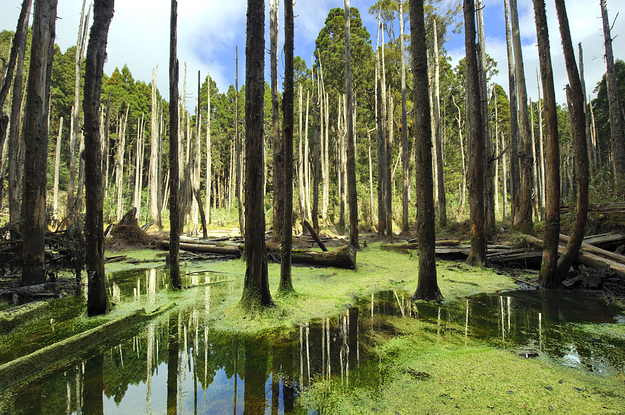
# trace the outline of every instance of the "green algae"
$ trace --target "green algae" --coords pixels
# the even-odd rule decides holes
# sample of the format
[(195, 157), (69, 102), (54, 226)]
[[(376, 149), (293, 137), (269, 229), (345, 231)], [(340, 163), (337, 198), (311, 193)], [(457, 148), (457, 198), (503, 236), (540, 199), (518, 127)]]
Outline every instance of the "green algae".
[(21, 325), (37, 320), (44, 317), (49, 316), (50, 310), (49, 302), (43, 300), (42, 302), (30, 303), (25, 304), (0, 311), (0, 335), (7, 333)]

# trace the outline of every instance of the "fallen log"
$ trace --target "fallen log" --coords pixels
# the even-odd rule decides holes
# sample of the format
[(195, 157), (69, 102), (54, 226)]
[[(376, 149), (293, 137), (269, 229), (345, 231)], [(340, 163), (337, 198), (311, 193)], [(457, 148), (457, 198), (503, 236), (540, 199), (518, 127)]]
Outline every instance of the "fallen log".
[[(620, 255), (616, 253), (602, 249), (590, 244), (583, 242), (580, 248), (584, 251), (608, 258), (615, 261), (620, 263), (625, 264), (625, 256)], [(566, 235), (560, 234), (559, 239), (561, 242), (568, 243), (570, 238)]]
[(347, 245), (343, 247), (332, 251), (319, 252), (311, 251), (302, 251), (294, 250), (292, 253), (292, 264), (304, 264), (320, 266), (326, 266), (338, 268), (342, 268), (355, 269), (357, 249), (351, 245)]
[(582, 242), (600, 248), (606, 249), (611, 248), (615, 248), (625, 243), (625, 236), (619, 234), (611, 233), (606, 234), (596, 235), (585, 237)]
[[(591, 253), (580, 250), (576, 258), (576, 262), (606, 272), (611, 270), (616, 272), (622, 276), (625, 276), (625, 265), (605, 258), (600, 257)], [(543, 250), (543, 241), (535, 237), (528, 235), (523, 235), (527, 242)], [(565, 252), (566, 248), (560, 245), (558, 248), (558, 254), (561, 255)]]
[(308, 230), (314, 240), (324, 252), (328, 251), (325, 245), (321, 240), (310, 224), (307, 220), (304, 220), (304, 224), (305, 226)]
[[(218, 245), (214, 245), (198, 243), (186, 243), (180, 242), (180, 249), (183, 250), (203, 252), (207, 252), (216, 254), (227, 255), (232, 256), (238, 258), (241, 256), (241, 250), (238, 246)], [(162, 243), (168, 248), (169, 246), (169, 241), (166, 240)]]

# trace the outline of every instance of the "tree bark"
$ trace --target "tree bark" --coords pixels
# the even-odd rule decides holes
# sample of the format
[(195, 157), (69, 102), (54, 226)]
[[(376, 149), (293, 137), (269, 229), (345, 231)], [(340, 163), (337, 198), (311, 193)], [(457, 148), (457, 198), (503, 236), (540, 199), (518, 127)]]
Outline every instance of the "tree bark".
[(281, 249), (281, 269), (278, 293), (283, 294), (294, 292), (292, 281), (291, 268), (293, 213), (293, 123), (294, 83), (293, 76), (294, 31), (293, 0), (285, 0), (284, 6), (285, 24), (285, 66), (283, 103), (283, 125), (284, 129), (283, 142), (283, 194), (284, 198), (283, 213), (283, 231)]
[(409, 156), (407, 136), (407, 120), (406, 97), (406, 77), (405, 62), (406, 60), (404, 34), (403, 11), (403, 1), (399, 0), (399, 7), (400, 35), (401, 82), (402, 106), (402, 190), (402, 222), (401, 231), (406, 234), (409, 233), (409, 183), (410, 179), (409, 174)]
[(245, 236), (246, 270), (243, 292), (240, 302), (243, 307), (250, 310), (260, 306), (269, 306), (273, 304), (269, 289), (267, 259), (265, 240), (264, 193), (262, 187), (264, 172), (262, 153), (264, 142), (264, 127), (263, 122), (264, 104), (264, 65), (265, 61), (264, 20), (265, 9), (264, 0), (248, 0), (247, 20), (246, 65), (245, 123), (246, 129), (246, 183)]
[(159, 189), (160, 185), (159, 176), (159, 149), (160, 147), (158, 117), (157, 86), (158, 64), (152, 73), (151, 129), (150, 150), (150, 163), (149, 167), (150, 181), (150, 211), (153, 224), (158, 231), (162, 228), (161, 213), (159, 198)]
[[(319, 128), (319, 94), (315, 95), (313, 90), (313, 125), (314, 136), (313, 151), (313, 194), (312, 217), (313, 227), (315, 232), (319, 233), (319, 225), (318, 218), (319, 214), (318, 203), (319, 196), (320, 154), (319, 143), (320, 139)], [(312, 83), (314, 87), (314, 78)]]
[(85, 141), (86, 194), (85, 247), (86, 268), (88, 277), (88, 294), (87, 311), (90, 316), (104, 314), (108, 308), (108, 302), (105, 281), (103, 219), (103, 186), (101, 165), (102, 161), (100, 130), (100, 101), (104, 63), (106, 59), (106, 48), (110, 23), (113, 17), (114, 7), (114, 0), (95, 0), (94, 5), (94, 19), (90, 34), (89, 42), (87, 50), (84, 93)]
[(447, 223), (446, 199), (443, 167), (442, 136), (440, 109), (439, 52), (436, 19), (434, 19), (433, 24), (434, 48), (433, 52), (434, 60), (434, 107), (435, 129), (435, 145), (436, 175), (435, 179), (438, 190), (438, 208), (439, 224), (441, 228), (445, 228)]
[(273, 162), (273, 177), (274, 181), (273, 192), (273, 240), (280, 241), (283, 235), (285, 207), (284, 206), (285, 200), (283, 179), (284, 177), (284, 164), (282, 146), (282, 141), (280, 135), (280, 126), (278, 80), (278, 18), (279, 0), (270, 0), (270, 60), (271, 82), (272, 112)]
[(58, 220), (58, 197), (59, 177), (60, 163), (61, 147), (62, 133), (63, 121), (63, 117), (60, 117), (59, 124), (59, 132), (57, 138), (55, 150), (55, 165), (54, 176), (53, 199), (53, 216), (55, 220)]
[(380, 66), (379, 38), (380, 26), (380, 17), (378, 14), (378, 39), (376, 49), (376, 77), (375, 86), (376, 138), (376, 146), (378, 174), (378, 236), (383, 237), (386, 230), (386, 217), (385, 190), (386, 154), (384, 127), (384, 119), (382, 110), (383, 106), (382, 93), (383, 86), (381, 81)]
[(532, 208), (532, 168), (533, 160), (531, 135), (527, 102), (527, 96), (522, 51), (519, 28), (517, 4), (517, 0), (510, 0), (512, 35), (518, 97), (519, 120), (522, 149), (519, 153), (521, 157), (520, 163), (521, 171), (521, 192), (519, 216), (519, 221), (512, 224), (524, 233), (533, 233)]
[(586, 132), (585, 99), (579, 72), (576, 63), (565, 4), (563, 0), (556, 0), (556, 9), (558, 16), (566, 67), (571, 88), (572, 107), (571, 122), (573, 133), (573, 143), (577, 177), (578, 196), (577, 201), (577, 213), (571, 237), (568, 242), (565, 253), (559, 258), (557, 266), (557, 279), (553, 282), (558, 283), (565, 279), (572, 264), (577, 255), (583, 241), (588, 210), (588, 156)]
[(47, 229), (45, 218), (47, 179), (48, 119), (52, 66), (54, 47), (57, 0), (35, 0), (31, 53), (23, 133), (26, 147), (24, 191), (22, 215), (24, 221), (22, 285), (31, 285), (45, 282), (46, 274), (44, 253), (45, 249), (45, 233)]
[(486, 246), (484, 197), (484, 175), (483, 171), (484, 141), (478, 70), (475, 43), (476, 32), (475, 28), (474, 5), (473, 0), (464, 0), (466, 67), (467, 94), (468, 100), (470, 137), (469, 152), (469, 189), (471, 234), (471, 250), (467, 262), (474, 265), (480, 265), (485, 264)]
[(298, 85), (298, 97), (299, 101), (298, 110), (299, 115), (298, 130), (298, 164), (297, 162), (298, 170), (298, 193), (300, 216), (300, 221), (303, 228), (303, 222), (306, 218), (305, 196), (304, 173), (303, 143), (302, 128), (303, 130), (302, 119), (303, 108), (302, 85), (300, 81)]
[(169, 107), (170, 117), (170, 143), (169, 160), (170, 170), (169, 179), (170, 195), (169, 199), (170, 217), (170, 235), (169, 258), (170, 282), (173, 289), (180, 289), (182, 285), (180, 273), (179, 262), (180, 213), (179, 206), (180, 202), (179, 193), (179, 140), (178, 95), (179, 63), (177, 57), (177, 0), (171, 0), (170, 40), (169, 85), (169, 93), (170, 103)]
[(508, 0), (504, 0), (506, 27), (507, 53), (510, 100), (510, 139), (509, 146), (510, 162), (511, 206), (510, 210), (512, 223), (515, 224), (520, 221), (520, 186), (519, 153), (518, 149), (519, 141), (519, 131), (517, 106), (517, 92), (515, 66), (509, 15)]
[(435, 224), (432, 165), (432, 146), (431, 125), (428, 92), (428, 80), (426, 34), (424, 15), (424, 3), (419, 1), (410, 1), (410, 15), (412, 59), (412, 70), (414, 82), (413, 96), (416, 103), (420, 103), (414, 110), (415, 117), (414, 122), (416, 135), (415, 140), (415, 157), (416, 175), (419, 179), (416, 186), (417, 194), (417, 237), (419, 244), (419, 252), (418, 285), (413, 298), (427, 300), (440, 300), (440, 291), (437, 284), (435, 249)]
[(618, 189), (621, 193), (625, 185), (625, 147), (622, 120), (622, 116), (619, 103), (612, 45), (613, 40), (611, 36), (606, 0), (600, 0), (602, 15), (607, 73), (606, 79), (607, 83), (610, 117), (611, 145), (612, 152), (613, 168)]
[[(239, 110), (238, 99), (239, 95), (238, 82), (238, 47), (236, 47), (235, 53), (236, 57), (235, 62), (235, 88), (236, 94), (235, 99), (236, 115), (235, 138), (237, 144), (236, 161), (236, 193), (238, 205), (239, 221), (239, 225), (241, 236), (245, 238), (245, 232), (246, 226), (244, 214), (243, 203), (243, 150), (242, 139), (239, 130)], [(264, 197), (264, 189), (261, 189), (263, 193)], [(264, 144), (261, 148), (261, 151), (264, 147)], [(263, 177), (264, 175), (264, 168), (263, 170)], [(261, 188), (263, 182), (261, 182)], [(248, 139), (246, 135), (246, 140)]]
[(356, 162), (355, 158), (354, 125), (354, 120), (352, 114), (352, 86), (351, 57), (350, 38), (351, 24), (350, 20), (351, 12), (350, 4), (349, 0), (345, 0), (345, 52), (346, 62), (345, 69), (346, 91), (346, 101), (347, 107), (346, 111), (347, 147), (347, 179), (348, 197), (350, 221), (350, 244), (356, 248), (359, 248), (358, 235), (358, 200), (356, 184)]
[(124, 164), (125, 142), (125, 135), (128, 117), (129, 105), (127, 105), (126, 112), (120, 134), (117, 155), (116, 185), (117, 197), (117, 221), (121, 220), (123, 212), (123, 176)]

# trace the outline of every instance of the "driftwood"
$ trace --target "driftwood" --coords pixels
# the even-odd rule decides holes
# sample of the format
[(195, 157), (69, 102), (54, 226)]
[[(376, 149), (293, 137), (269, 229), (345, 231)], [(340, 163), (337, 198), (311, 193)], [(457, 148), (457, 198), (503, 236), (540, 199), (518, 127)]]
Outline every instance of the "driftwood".
[(304, 224), (305, 226), (308, 230), (314, 240), (324, 252), (328, 251), (325, 245), (321, 240), (310, 224), (307, 220), (304, 220)]
[[(616, 272), (622, 276), (625, 276), (625, 265), (609, 259), (603, 258), (597, 255), (587, 252), (586, 253), (582, 247), (578, 253), (576, 260), (579, 263), (606, 272), (611, 270)], [(543, 241), (535, 237), (528, 235), (524, 235), (527, 242), (536, 247), (542, 249), (543, 245)], [(558, 250), (558, 254), (561, 255), (564, 253), (566, 248), (563, 246), (559, 246)]]
[(354, 269), (356, 265), (356, 256), (357, 250), (351, 245), (347, 245), (333, 251), (320, 252), (308, 251), (302, 251), (294, 250), (292, 253), (292, 263), (297, 264), (304, 264), (320, 266), (326, 266), (340, 268)]

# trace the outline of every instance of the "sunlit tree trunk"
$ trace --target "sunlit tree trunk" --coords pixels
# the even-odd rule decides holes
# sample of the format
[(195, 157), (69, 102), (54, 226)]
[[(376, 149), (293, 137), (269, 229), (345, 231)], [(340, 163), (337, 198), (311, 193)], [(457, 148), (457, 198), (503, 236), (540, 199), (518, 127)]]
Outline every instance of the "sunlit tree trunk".
[(432, 54), (434, 58), (434, 108), (435, 130), (435, 142), (434, 146), (435, 150), (436, 176), (435, 178), (438, 191), (438, 208), (439, 224), (441, 228), (445, 228), (447, 221), (445, 186), (443, 168), (442, 137), (440, 109), (440, 92), (439, 69), (439, 58), (438, 41), (436, 19), (433, 19), (434, 50)]
[(298, 97), (299, 103), (298, 110), (299, 114), (298, 131), (298, 164), (297, 162), (298, 170), (298, 193), (300, 216), (300, 220), (302, 224), (306, 218), (305, 197), (304, 174), (303, 144), (302, 127), (303, 129), (302, 120), (302, 114), (303, 110), (302, 106), (303, 102), (302, 91), (302, 84), (300, 82), (298, 88)]
[(158, 230), (162, 229), (160, 202), (159, 204), (159, 189), (160, 185), (159, 176), (159, 155), (160, 141), (158, 117), (157, 86), (158, 64), (152, 73), (151, 129), (150, 146), (150, 163), (149, 167), (150, 183), (150, 210), (153, 226)]
[(386, 229), (386, 207), (384, 195), (385, 179), (385, 167), (386, 161), (384, 125), (384, 118), (382, 110), (383, 106), (382, 93), (383, 88), (381, 79), (380, 68), (379, 36), (380, 30), (380, 16), (378, 15), (377, 37), (378, 39), (376, 46), (376, 57), (375, 106), (376, 128), (376, 149), (378, 173), (378, 237), (384, 236)]
[(278, 65), (278, 18), (279, 0), (270, 0), (269, 4), (270, 8), (270, 60), (271, 82), (272, 112), (273, 156), (273, 178), (274, 182), (273, 191), (273, 239), (278, 242), (282, 239), (285, 197), (284, 192), (283, 176), (284, 168), (283, 164), (282, 141), (280, 135), (279, 104)]
[(45, 217), (47, 178), (47, 155), (49, 134), (48, 125), (48, 117), (55, 32), (57, 0), (35, 0), (30, 63), (23, 132), (26, 146), (24, 192), (22, 208), (23, 228), (23, 254), (22, 285), (31, 285), (45, 282), (46, 274), (44, 254), (45, 248), (45, 233), (47, 229)]
[(484, 264), (486, 251), (485, 219), (484, 198), (484, 175), (483, 171), (484, 143), (481, 104), (481, 99), (475, 43), (476, 33), (475, 27), (474, 6), (473, 0), (464, 0), (464, 17), (466, 61), (466, 87), (468, 100), (469, 134), (471, 138), (469, 146), (469, 178), (468, 182), (469, 188), (471, 235), (471, 248), (467, 263), (477, 265)]
[(126, 129), (128, 118), (129, 106), (127, 106), (122, 128), (120, 133), (119, 140), (117, 155), (116, 186), (117, 194), (117, 219), (118, 223), (121, 219), (123, 214), (123, 177), (124, 163), (125, 141)]
[(207, 121), (206, 144), (206, 170), (205, 209), (208, 223), (211, 224), (211, 184), (213, 179), (212, 176), (212, 161), (211, 138), (211, 102), (210, 100), (211, 82), (209, 67), (209, 63), (207, 63), (207, 116), (206, 121)]
[(402, 106), (402, 182), (402, 222), (401, 231), (405, 233), (409, 233), (409, 156), (407, 136), (407, 120), (406, 97), (406, 76), (405, 63), (406, 59), (405, 50), (403, 12), (403, 1), (399, 0), (399, 7), (400, 35), (401, 82)]
[(415, 161), (417, 182), (416, 186), (417, 192), (417, 234), (419, 250), (418, 285), (413, 298), (428, 300), (438, 300), (440, 296), (440, 291), (437, 284), (435, 248), (435, 224), (432, 165), (432, 146), (431, 125), (428, 92), (428, 81), (426, 34), (424, 15), (424, 2), (418, 1), (410, 1), (410, 19), (411, 33), (412, 69), (414, 84), (413, 92), (414, 102), (420, 102), (420, 106), (415, 106), (414, 116), (415, 134)]
[(554, 287), (559, 285), (557, 274), (558, 243), (560, 226), (559, 204), (560, 200), (559, 175), (559, 153), (557, 115), (556, 109), (555, 92), (550, 52), (550, 45), (544, 0), (534, 0), (535, 17), (538, 46), (540, 69), (543, 86), (547, 132), (547, 150), (546, 177), (548, 184), (546, 199), (547, 205), (545, 223), (544, 246), (539, 281), (543, 286)]
[[(320, 118), (320, 105), (319, 92), (315, 96), (314, 89), (312, 94), (313, 98), (313, 129), (314, 133), (313, 152), (313, 192), (312, 215), (313, 227), (315, 232), (319, 233), (319, 225), (318, 221), (319, 211), (318, 207), (319, 193), (320, 170), (321, 166), (320, 159), (320, 130), (319, 126)], [(313, 87), (315, 83), (313, 78)]]
[(88, 294), (87, 311), (90, 316), (105, 313), (109, 307), (105, 282), (104, 255), (104, 239), (102, 162), (100, 127), (100, 100), (102, 85), (103, 68), (106, 57), (106, 48), (110, 23), (113, 17), (114, 5), (114, 0), (95, 0), (94, 5), (94, 19), (90, 35), (86, 60), (84, 96), (85, 138), (86, 198), (85, 237), (85, 254), (88, 279)]
[(305, 195), (306, 215), (309, 220), (311, 220), (310, 189), (310, 177), (309, 154), (309, 140), (308, 133), (309, 111), (309, 105), (310, 91), (307, 91), (306, 108), (306, 116), (304, 138), (304, 164), (305, 186)]
[(346, 110), (347, 148), (347, 182), (349, 206), (350, 224), (350, 244), (357, 248), (359, 247), (358, 236), (358, 205), (356, 183), (356, 168), (354, 132), (354, 125), (352, 95), (351, 49), (350, 42), (350, 26), (351, 28), (350, 18), (351, 12), (349, 0), (345, 0), (345, 35), (346, 33), (345, 48), (346, 64), (345, 69), (346, 77), (346, 102), (347, 106)]
[[(239, 95), (238, 82), (238, 46), (235, 52), (236, 56), (235, 63), (235, 90), (236, 94), (235, 103), (236, 124), (235, 129), (235, 140), (237, 144), (236, 159), (236, 193), (239, 217), (239, 225), (241, 236), (244, 237), (246, 228), (243, 205), (243, 175), (244, 171), (243, 167), (243, 150), (242, 139), (239, 130), (239, 110), (238, 99)], [(261, 153), (264, 146), (264, 140), (261, 147)], [(248, 140), (247, 134), (246, 136), (245, 140)], [(263, 195), (264, 197), (264, 189), (262, 189)], [(260, 187), (262, 188), (262, 181)]]
[[(545, 160), (544, 147), (543, 126), (542, 103), (540, 89), (539, 85), (538, 96), (538, 112), (539, 134), (539, 141), (540, 161), (539, 168), (540, 174), (540, 186), (541, 192), (540, 196), (541, 204), (541, 217), (546, 204), (546, 194), (545, 171)], [(537, 84), (540, 84), (540, 81), (538, 80)]]

